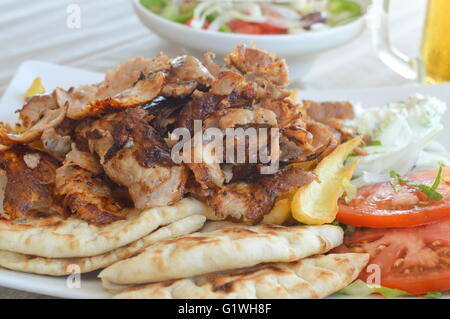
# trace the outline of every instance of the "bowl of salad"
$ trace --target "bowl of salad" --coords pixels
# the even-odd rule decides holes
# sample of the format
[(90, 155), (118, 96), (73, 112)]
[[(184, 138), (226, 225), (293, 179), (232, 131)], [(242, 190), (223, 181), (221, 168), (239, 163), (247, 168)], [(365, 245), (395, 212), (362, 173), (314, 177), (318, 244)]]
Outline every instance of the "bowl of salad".
[(364, 16), (370, 0), (297, 0), (291, 1), (277, 0), (133, 0), (134, 10), (145, 26), (163, 38), (180, 44), (185, 47), (200, 51), (208, 50), (220, 55), (225, 55), (234, 45), (255, 43), (256, 46), (272, 52), (277, 52), (280, 56), (285, 58), (294, 57), (308, 60), (317, 53), (337, 46), (346, 43), (358, 35), (364, 27)]

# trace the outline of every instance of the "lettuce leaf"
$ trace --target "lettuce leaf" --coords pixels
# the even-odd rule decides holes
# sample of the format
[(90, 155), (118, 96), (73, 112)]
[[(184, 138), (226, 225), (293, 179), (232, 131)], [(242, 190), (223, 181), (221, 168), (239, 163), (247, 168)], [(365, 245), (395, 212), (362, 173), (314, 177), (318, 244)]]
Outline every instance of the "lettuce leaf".
[(361, 280), (357, 280), (345, 288), (338, 291), (337, 294), (347, 295), (359, 297), (366, 297), (372, 294), (377, 293), (381, 295), (386, 298), (392, 298), (404, 296), (412, 296), (411, 294), (405, 291), (381, 286), (377, 287), (372, 287), (368, 285), (368, 284)]
[(381, 295), (385, 298), (393, 298), (407, 296), (419, 296), (427, 298), (437, 299), (442, 297), (442, 292), (438, 291), (429, 292), (423, 295), (414, 295), (402, 290), (380, 286), (376, 287), (369, 286), (367, 283), (361, 280), (357, 280), (345, 288), (344, 288), (335, 293), (337, 294), (346, 295), (357, 297), (366, 297), (372, 294), (377, 293)]

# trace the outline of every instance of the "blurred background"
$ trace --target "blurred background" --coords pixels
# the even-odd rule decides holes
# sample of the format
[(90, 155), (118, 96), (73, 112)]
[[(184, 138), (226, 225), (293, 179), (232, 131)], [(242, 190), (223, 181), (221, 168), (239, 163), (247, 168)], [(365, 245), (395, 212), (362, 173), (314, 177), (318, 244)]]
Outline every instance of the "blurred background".
[[(139, 20), (133, 11), (131, 1), (127, 0), (74, 1), (64, 0), (44, 0), (38, 1), (16, 0), (1, 0), (0, 5), (0, 95), (4, 91), (13, 74), (22, 62), (28, 60), (39, 60), (94, 71), (102, 72), (114, 67), (119, 63), (135, 56), (151, 57), (162, 51), (171, 56), (187, 53), (188, 49), (161, 39), (146, 28)], [(301, 88), (321, 89), (378, 87), (403, 85), (409, 82), (386, 67), (378, 58), (371, 45), (370, 31), (365, 29), (356, 39), (339, 47), (320, 54), (308, 75), (302, 78)], [(411, 56), (417, 56), (424, 19), (426, 0), (396, 0), (391, 2), (391, 11), (389, 15), (391, 39), (396, 48)], [(71, 28), (67, 27), (68, 8), (74, 4), (80, 7), (80, 28)]]

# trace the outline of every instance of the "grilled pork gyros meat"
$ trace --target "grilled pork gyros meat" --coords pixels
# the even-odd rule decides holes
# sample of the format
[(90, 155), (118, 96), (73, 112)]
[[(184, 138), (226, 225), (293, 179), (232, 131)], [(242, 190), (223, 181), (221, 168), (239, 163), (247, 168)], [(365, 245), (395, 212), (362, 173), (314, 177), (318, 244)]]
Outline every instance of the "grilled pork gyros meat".
[[(343, 121), (351, 115), (348, 104), (323, 105), (299, 104), (291, 96), (286, 62), (260, 49), (238, 46), (226, 57), (224, 66), (213, 62), (213, 54), (206, 54), (202, 62), (191, 55), (172, 58), (162, 54), (153, 59), (135, 58), (107, 73), (102, 82), (66, 89), (58, 88), (47, 94), (30, 97), (18, 112), (21, 123), (14, 129), (5, 123), (0, 123), (0, 163), (5, 183), (5, 197), (0, 218), (0, 249), (11, 263), (7, 267), (18, 269), (27, 256), (39, 257), (34, 265), (24, 266), (23, 270), (52, 274), (58, 271), (37, 269), (46, 265), (64, 265), (66, 258), (87, 258), (112, 252), (145, 238), (159, 228), (192, 215), (202, 215), (214, 220), (225, 220), (253, 225), (262, 221), (271, 211), (279, 198), (286, 198), (298, 188), (315, 180), (317, 176), (303, 167), (313, 167), (351, 133)], [(269, 174), (263, 174), (264, 163), (259, 159), (253, 163), (247, 155), (243, 163), (233, 160), (224, 163), (200, 153), (205, 161), (198, 163), (177, 163), (172, 157), (173, 147), (182, 141), (173, 139), (175, 129), (183, 128), (192, 133), (205, 133), (207, 129), (215, 129), (227, 135), (230, 128), (279, 130), (280, 139), (265, 146), (269, 152), (280, 149), (279, 169)], [(330, 244), (320, 234), (302, 236), (313, 241), (306, 255), (279, 242), (282, 251), (293, 251), (277, 261), (290, 261), (314, 253), (321, 253), (339, 236), (340, 228), (332, 227), (327, 234), (334, 238)], [(279, 229), (261, 228), (257, 230), (240, 229), (255, 236), (276, 237)], [(248, 153), (251, 145), (245, 140), (238, 144)], [(257, 262), (275, 261), (263, 255)], [(217, 240), (226, 241), (226, 235), (215, 234)], [(242, 264), (229, 264), (228, 270)], [(285, 232), (295, 232), (296, 227)], [(202, 121), (196, 128), (195, 121)]]

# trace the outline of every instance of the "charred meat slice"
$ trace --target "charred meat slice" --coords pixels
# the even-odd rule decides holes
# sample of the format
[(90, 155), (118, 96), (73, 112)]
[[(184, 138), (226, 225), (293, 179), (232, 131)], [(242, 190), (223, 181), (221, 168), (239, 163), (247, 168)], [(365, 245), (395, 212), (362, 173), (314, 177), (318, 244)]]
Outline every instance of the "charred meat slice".
[(59, 134), (54, 128), (48, 128), (42, 133), (41, 140), (45, 150), (54, 157), (61, 159), (71, 150), (71, 140), (70, 136), (63, 136)]
[(224, 66), (220, 65), (219, 65), (214, 62), (215, 54), (211, 52), (208, 52), (203, 55), (203, 59), (202, 63), (214, 77), (218, 78), (221, 74), (222, 72), (226, 72), (230, 71), (229, 69)]
[(127, 187), (136, 208), (142, 209), (163, 206), (173, 204), (182, 198), (184, 191), (187, 178), (187, 170), (181, 166), (175, 166), (167, 167), (155, 164), (147, 168), (140, 165), (133, 154), (134, 150), (126, 148), (119, 151), (117, 156), (108, 161), (104, 166), (105, 171), (110, 179), (119, 184)]
[(216, 216), (222, 219), (229, 218), (251, 224), (255, 224), (261, 221), (265, 215), (270, 212), (277, 197), (294, 190), (296, 188), (307, 184), (314, 180), (315, 176), (313, 173), (305, 171), (299, 168), (288, 167), (279, 171), (273, 175), (262, 175), (257, 181), (250, 183), (236, 183), (223, 187), (218, 190), (211, 196), (207, 198), (207, 202), (215, 211)]
[(340, 142), (333, 131), (327, 126), (319, 122), (309, 120), (303, 123), (297, 121), (296, 125), (283, 129), (280, 139), (281, 161), (288, 162), (302, 162), (316, 160), (320, 159), (332, 152)]
[(113, 200), (111, 188), (100, 177), (94, 177), (92, 173), (78, 166), (69, 164), (58, 168), (56, 176), (56, 194), (62, 197), (64, 205), (71, 214), (91, 224), (100, 225), (108, 224), (115, 221), (126, 218), (126, 212), (121, 209), (120, 205)]
[(81, 151), (77, 148), (76, 144), (72, 144), (70, 152), (66, 156), (64, 161), (64, 165), (68, 166), (69, 165), (74, 165), (79, 167), (87, 171), (92, 173), (94, 175), (98, 175), (102, 173), (103, 169), (97, 157), (93, 154), (87, 151)]
[(223, 96), (207, 93), (202, 92), (197, 90), (192, 94), (192, 98), (190, 102), (182, 109), (178, 117), (178, 121), (176, 123), (176, 127), (184, 127), (190, 130), (192, 134), (194, 131), (194, 121), (198, 120), (202, 121), (224, 108), (224, 105), (220, 103), (224, 98)]
[(136, 107), (150, 102), (159, 95), (164, 85), (165, 78), (163, 73), (159, 72), (144, 77), (136, 82), (133, 86), (116, 93), (108, 94), (101, 93), (101, 91), (96, 92), (94, 96), (87, 95), (83, 96), (76, 90), (72, 91), (72, 98), (69, 103), (68, 117), (74, 119), (82, 119), (89, 116), (93, 116), (103, 114), (110, 113)]
[(277, 118), (278, 124), (280, 128), (284, 128), (288, 126), (300, 118), (301, 116), (300, 110), (297, 105), (296, 105), (288, 98), (282, 100), (278, 100), (266, 99), (258, 102), (258, 106), (266, 109), (270, 110), (275, 113)]
[(228, 71), (226, 72), (222, 72), (215, 81), (211, 85), (210, 93), (217, 95), (230, 95), (234, 91), (236, 91), (243, 85), (244, 79), (242, 76), (234, 72)]
[(352, 104), (348, 102), (316, 102), (307, 100), (303, 101), (303, 105), (306, 110), (306, 114), (313, 120), (320, 122), (325, 122), (330, 119), (345, 120), (349, 120), (354, 119), (354, 113)]
[(222, 171), (220, 164), (221, 162), (218, 157), (223, 154), (215, 154), (214, 148), (210, 149), (210, 145), (207, 142), (203, 144), (194, 145), (191, 149), (191, 160), (186, 164), (193, 174), (197, 183), (204, 189), (211, 188), (215, 188), (219, 187), (223, 185), (225, 179), (225, 175)]
[(173, 129), (174, 124), (177, 120), (180, 112), (183, 107), (188, 103), (189, 99), (187, 98), (167, 98), (161, 97), (156, 99), (150, 104), (145, 106), (145, 110), (149, 112), (154, 118), (150, 123), (152, 127), (156, 129), (160, 136), (166, 136), (169, 130)]
[(227, 109), (224, 115), (220, 117), (219, 122), (219, 128), (223, 130), (227, 128), (241, 127), (248, 126), (254, 124), (266, 125), (270, 127), (278, 127), (277, 119), (275, 113), (269, 110), (261, 108), (255, 108), (254, 110), (240, 109), (234, 109)]
[(86, 133), (90, 149), (100, 157), (100, 161), (108, 177), (116, 183), (127, 187), (136, 208), (148, 208), (170, 204), (182, 198), (187, 176), (186, 169), (173, 163), (169, 149), (165, 142), (149, 124), (146, 119), (147, 113), (144, 109), (132, 109), (107, 116), (93, 123), (91, 129)]
[(289, 83), (289, 72), (285, 60), (275, 58), (264, 50), (249, 48), (243, 45), (239, 45), (233, 49), (233, 51), (224, 59), (238, 70), (244, 74), (253, 74), (255, 78), (259, 78), (270, 82), (277, 86), (286, 87)]
[(12, 220), (22, 217), (32, 210), (56, 213), (65, 216), (65, 211), (53, 197), (53, 194), (56, 170), (59, 164), (57, 160), (44, 153), (25, 146), (15, 146), (11, 149), (4, 152), (0, 152), (0, 165), (2, 169), (6, 171), (7, 181), (3, 206), (5, 211), (2, 217)]
[(170, 70), (166, 72), (166, 83), (160, 94), (165, 97), (174, 97), (183, 98), (191, 95), (194, 91), (196, 89), (200, 87), (209, 87), (214, 80), (214, 77), (210, 74), (208, 70), (199, 60), (194, 57), (185, 55), (186, 56), (181, 56), (172, 60)]
[(96, 84), (83, 86), (69, 90), (69, 100), (68, 117), (72, 119), (80, 120), (87, 117), (138, 106), (149, 102), (159, 95), (165, 83), (165, 74), (171, 67), (171, 61), (166, 55), (160, 55), (153, 60), (147, 60), (139, 57), (123, 64), (115, 70), (108, 72), (103, 82)]
[(26, 129), (19, 134), (9, 131), (4, 125), (0, 123), (0, 144), (7, 145), (11, 145), (21, 143), (29, 143), (39, 139), (44, 131), (47, 129), (56, 127), (62, 123), (67, 113), (67, 106), (64, 98), (61, 98), (62, 90), (56, 89), (52, 95), (33, 96), (20, 112), (20, 117), (24, 122), (24, 126)]
[(21, 110), (17, 111), (19, 113), (19, 117), (24, 128), (30, 128), (40, 120), (48, 110), (58, 109), (58, 106), (53, 96), (49, 94), (44, 94), (42, 95), (36, 95), (29, 98), (26, 103)]
[(325, 125), (319, 122), (311, 121), (307, 121), (307, 130), (312, 134), (313, 138), (311, 144), (312, 148), (311, 155), (309, 155), (307, 160), (311, 160), (324, 157), (330, 153), (338, 146), (339, 142), (332, 130), (331, 130)]
[(257, 97), (257, 91), (256, 86), (252, 83), (245, 83), (235, 90), (231, 92), (226, 101), (227, 101), (228, 107), (233, 108), (251, 108), (253, 105)]
[(191, 95), (195, 90), (198, 86), (198, 83), (194, 81), (183, 81), (185, 82), (171, 83), (166, 83), (160, 93), (162, 97), (183, 98), (184, 98)]
[(109, 91), (108, 93), (104, 92), (103, 95), (114, 95), (135, 85), (138, 81), (143, 79), (147, 75), (160, 72), (165, 72), (171, 68), (171, 60), (167, 55), (160, 54), (156, 58), (151, 60), (140, 57), (137, 57), (126, 62), (120, 65), (117, 69), (110, 71), (106, 74), (104, 82), (102, 86), (102, 91)]
[(199, 84), (205, 86), (210, 86), (214, 79), (214, 78), (208, 70), (199, 60), (192, 56), (181, 56), (172, 60), (170, 69), (168, 72), (167, 79), (168, 83), (174, 83), (194, 81)]
[(303, 101), (303, 105), (306, 110), (306, 115), (311, 119), (327, 126), (335, 134), (337, 139), (341, 141), (350, 138), (355, 135), (355, 128), (346, 124), (345, 121), (349, 120), (353, 120), (355, 116), (352, 103), (346, 102), (325, 102)]
[(234, 183), (243, 181), (248, 182), (253, 182), (257, 180), (260, 176), (260, 173), (259, 164), (245, 163), (241, 163), (243, 164), (238, 164), (230, 165), (231, 171), (231, 178), (230, 183)]

